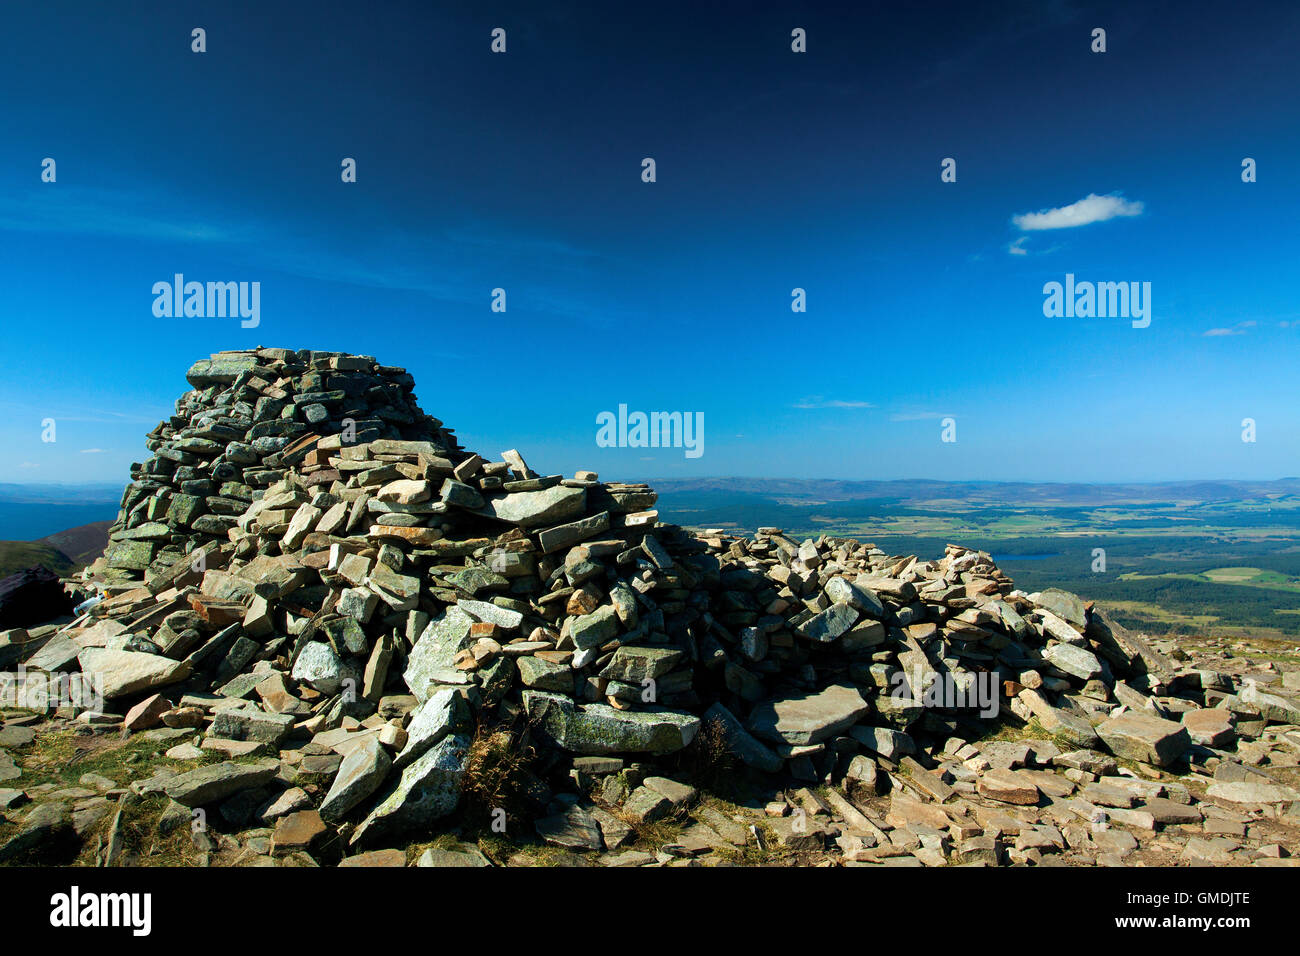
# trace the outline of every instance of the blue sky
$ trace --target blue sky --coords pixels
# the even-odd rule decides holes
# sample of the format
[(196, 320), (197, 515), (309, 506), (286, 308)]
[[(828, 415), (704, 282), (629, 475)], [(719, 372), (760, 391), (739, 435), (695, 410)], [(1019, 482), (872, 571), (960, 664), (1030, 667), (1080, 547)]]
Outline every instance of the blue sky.
[[(1266, 478), (1300, 474), (1298, 417), (1300, 138), (1294, 46), (1300, 7), (1266, 2), (1240, 14), (1223, 5), (1026, 3), (874, 5), (862, 15), (796, 4), (660, 4), (383, 4), (378, 16), (359, 3), (133, 3), (129, 16), (99, 3), (52, 2), (3, 12), (4, 132), (0, 153), (0, 276), (6, 295), (0, 386), (0, 481), (124, 481), (148, 430), (170, 412), (191, 362), (219, 349), (265, 346), (348, 350), (411, 369), (421, 403), (485, 456), (516, 446), (542, 472), (590, 468), (619, 479), (716, 475), (1070, 481)], [(1082, 280), (1151, 282), (1154, 320), (1143, 330), (1122, 319), (1044, 318), (1042, 286), (1069, 273)], [(151, 285), (178, 272), (193, 280), (261, 282), (261, 326), (242, 330), (237, 319), (154, 317)], [(705, 451), (597, 448), (596, 415), (618, 409), (703, 412)], [(1089, 196), (1115, 197), (1141, 212), (1073, 227), (1022, 231), (1015, 217), (1069, 206)], [(808, 53), (790, 52), (791, 28), (807, 29)], [(341, 158), (357, 158), (358, 182), (340, 182)], [(490, 53), (490, 30), (507, 29), (507, 53)], [(1090, 53), (1090, 32), (1105, 27), (1108, 52)], [(791, 313), (792, 288), (807, 289), (808, 312)], [(1242, 157), (1258, 161), (1258, 182), (1241, 182)], [(194, 26), (207, 29), (207, 53), (190, 52)], [(57, 183), (40, 182), (42, 158), (57, 160)], [(940, 182), (942, 158), (957, 159), (957, 182)], [(956, 418), (956, 443), (939, 441), (945, 416)], [(640, 181), (645, 156), (657, 160), (657, 183)], [(507, 313), (488, 308), (495, 287), (507, 290)], [(1257, 442), (1240, 441), (1244, 417), (1257, 420)], [(57, 420), (57, 442), (40, 441), (45, 417)]]

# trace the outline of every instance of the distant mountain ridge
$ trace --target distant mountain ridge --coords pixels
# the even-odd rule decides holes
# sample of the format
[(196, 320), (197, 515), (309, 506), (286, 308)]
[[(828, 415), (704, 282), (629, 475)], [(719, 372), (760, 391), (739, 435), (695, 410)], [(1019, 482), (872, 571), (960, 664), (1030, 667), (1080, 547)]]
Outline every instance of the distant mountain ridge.
[(123, 488), (122, 483), (54, 483), (44, 484), (0, 482), (0, 502), (68, 504), (95, 504), (105, 502), (116, 504), (121, 500)]
[(1206, 480), (1148, 483), (1048, 483), (980, 481), (950, 481), (927, 479), (849, 481), (850, 480), (710, 477), (706, 478), (665, 478), (650, 482), (662, 496), (680, 492), (720, 492), (810, 504), (823, 501), (879, 500), (916, 505), (941, 501), (957, 501), (983, 505), (996, 504), (1073, 506), (1077, 507), (1181, 501), (1220, 502), (1272, 496), (1300, 495), (1300, 478), (1289, 477), (1270, 481)]

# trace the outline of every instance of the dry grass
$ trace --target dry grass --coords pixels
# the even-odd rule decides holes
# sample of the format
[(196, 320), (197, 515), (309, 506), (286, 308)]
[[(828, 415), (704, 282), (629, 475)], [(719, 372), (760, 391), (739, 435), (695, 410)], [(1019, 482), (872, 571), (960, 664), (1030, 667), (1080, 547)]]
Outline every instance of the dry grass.
[(727, 745), (724, 727), (720, 721), (711, 720), (703, 722), (693, 742), (677, 756), (676, 769), (700, 790), (712, 792), (729, 792), (734, 784), (737, 767), (737, 762)]
[(463, 818), (470, 827), (489, 829), (504, 809), (507, 828), (528, 817), (529, 790), (536, 754), (530, 743), (528, 729), (490, 728), (481, 725), (477, 730), (469, 748), (463, 780)]

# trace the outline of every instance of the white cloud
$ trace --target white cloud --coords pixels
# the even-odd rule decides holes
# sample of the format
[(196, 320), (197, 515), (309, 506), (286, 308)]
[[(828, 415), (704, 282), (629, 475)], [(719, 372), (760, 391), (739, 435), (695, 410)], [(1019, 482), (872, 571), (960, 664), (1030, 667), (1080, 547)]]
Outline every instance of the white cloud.
[(39, 468), (39, 463), (25, 461), (20, 463), (19, 467), (25, 469)]
[(95, 454), (106, 453), (107, 449), (97, 448), (90, 448), (86, 449), (81, 449), (79, 453), (86, 454)]
[(1023, 236), (1012, 242), (1008, 247), (1008, 252), (1013, 255), (1018, 255), (1023, 256), (1028, 255), (1028, 251), (1024, 247), (1024, 243), (1028, 242), (1028, 237)]
[(1217, 328), (1211, 329), (1202, 334), (1206, 337), (1232, 336), (1245, 334), (1246, 329), (1256, 326), (1257, 322), (1253, 320), (1249, 320), (1238, 323), (1230, 328)]
[(1103, 222), (1114, 218), (1138, 216), (1144, 211), (1144, 204), (1140, 201), (1130, 202), (1115, 194), (1105, 195), (1090, 194), (1085, 198), (1066, 206), (1012, 216), (1015, 226), (1024, 231), (1035, 231), (1077, 227), (1097, 222)]

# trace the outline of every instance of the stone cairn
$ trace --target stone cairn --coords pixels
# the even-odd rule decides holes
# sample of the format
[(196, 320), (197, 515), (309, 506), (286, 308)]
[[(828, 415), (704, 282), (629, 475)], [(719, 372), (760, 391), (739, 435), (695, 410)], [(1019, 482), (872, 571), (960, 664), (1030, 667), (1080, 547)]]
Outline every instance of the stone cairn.
[(100, 570), (106, 580), (139, 581), (152, 572), (164, 572), (180, 555), (211, 541), (222, 541), (259, 492), (282, 478), (286, 469), (303, 463), (322, 435), (346, 434), (356, 444), (384, 438), (428, 441), (442, 453), (458, 460), (462, 454), (451, 432), (419, 410), (413, 393), (414, 379), (402, 368), (380, 366), (373, 358), (321, 352), (261, 349), (251, 352), (222, 352), (195, 364), (186, 375), (193, 389), (176, 401), (176, 414), (149, 433), (145, 443), (153, 457), (133, 468)]
[[(922, 842), (907, 851), (926, 861), (1006, 862), (999, 834), (1012, 833), (1019, 856), (1050, 850), (1061, 830), (1021, 845), (995, 808), (1070, 796), (1083, 827), (1144, 812), (1158, 826), (1192, 812), (1187, 787), (1119, 776), (1117, 758), (1158, 769), (1184, 765), (1232, 746), (1236, 718), (1300, 722), (1294, 698), (1208, 671), (1187, 671), (1068, 592), (1020, 593), (985, 553), (952, 546), (932, 562), (833, 537), (797, 541), (770, 527), (749, 538), (660, 524), (648, 485), (601, 482), (595, 473), (538, 476), (515, 450), (493, 462), (461, 449), (448, 429), (419, 411), (406, 372), (345, 354), (264, 349), (217, 354), (193, 367), (176, 415), (150, 433), (151, 461), (134, 467), (108, 552), (86, 574), (106, 596), (71, 624), (26, 645), (26, 669), (58, 678), (80, 671), (112, 713), (63, 708), (79, 722), (159, 735), (176, 758), (213, 750), (224, 759), (180, 773), (163, 770), (132, 788), (164, 792), (180, 808), (213, 807), (234, 824), (273, 824), (281, 847), (331, 831), (352, 852), (408, 841), (458, 808), (475, 731), (521, 720), (581, 795), (538, 803), (537, 832), (563, 846), (615, 849), (633, 825), (657, 820), (695, 797), (692, 789), (653, 773), (654, 761), (710, 739), (755, 772), (828, 787), (816, 802), (842, 824), (832, 830), (771, 818), (782, 842), (797, 848), (834, 837), (849, 860), (896, 857), (889, 830), (907, 826)], [(1042, 726), (1038, 747), (981, 742), (1001, 721)], [(890, 794), (889, 816), (874, 815), (860, 797)], [(1244, 771), (1215, 786), (1268, 788)], [(970, 800), (995, 809), (977, 821)]]

